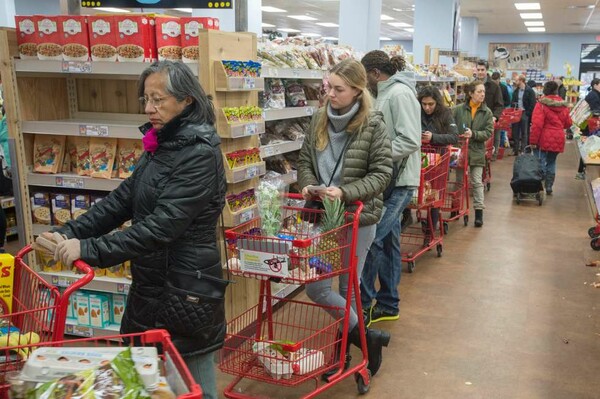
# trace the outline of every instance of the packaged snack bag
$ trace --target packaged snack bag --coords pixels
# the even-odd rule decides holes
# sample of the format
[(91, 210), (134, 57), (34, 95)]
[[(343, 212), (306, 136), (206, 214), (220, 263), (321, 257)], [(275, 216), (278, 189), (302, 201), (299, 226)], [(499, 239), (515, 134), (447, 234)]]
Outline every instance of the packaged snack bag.
[(118, 139), (118, 177), (124, 179), (130, 177), (134, 170), (137, 163), (143, 152), (142, 142), (140, 140), (126, 139)]
[(62, 165), (65, 151), (65, 136), (56, 136), (40, 134), (35, 135), (34, 144), (33, 163), (34, 161), (33, 170), (37, 173), (44, 173), (57, 174)]
[(117, 139), (107, 138), (90, 138), (90, 149), (91, 171), (91, 177), (110, 179), (114, 164), (116, 152)]

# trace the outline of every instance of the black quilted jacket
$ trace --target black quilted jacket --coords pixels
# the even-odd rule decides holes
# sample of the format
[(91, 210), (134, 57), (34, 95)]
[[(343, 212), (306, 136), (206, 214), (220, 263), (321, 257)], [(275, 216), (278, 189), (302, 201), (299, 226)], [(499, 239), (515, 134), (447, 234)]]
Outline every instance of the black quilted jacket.
[[(132, 259), (132, 282), (121, 326), (121, 333), (141, 332), (153, 328), (164, 328), (169, 331), (176, 346), (182, 355), (187, 356), (211, 352), (222, 346), (226, 329), (223, 297), (226, 284), (222, 277), (221, 260), (217, 244), (216, 225), (224, 204), (226, 186), (219, 139), (212, 125), (187, 123), (176, 117), (158, 132), (159, 147), (154, 154), (146, 152), (139, 161), (132, 176), (86, 213), (59, 230), (70, 238), (74, 237), (81, 240), (81, 258), (92, 266), (107, 267)], [(108, 234), (129, 219), (133, 221), (132, 227)], [(150, 128), (149, 124), (141, 127), (142, 133)]]

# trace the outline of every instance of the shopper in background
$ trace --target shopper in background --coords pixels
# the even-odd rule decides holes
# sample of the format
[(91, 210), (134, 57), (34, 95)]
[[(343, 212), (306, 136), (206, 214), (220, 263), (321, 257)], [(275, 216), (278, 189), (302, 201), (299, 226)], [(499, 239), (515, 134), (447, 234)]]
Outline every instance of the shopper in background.
[[(367, 53), (361, 61), (367, 72), (370, 90), (377, 96), (375, 108), (383, 113), (387, 133), (392, 143), (392, 158), (398, 175), (393, 181), (393, 190), (384, 203), (385, 211), (381, 220), (377, 226), (377, 233), (368, 255), (361, 281), (361, 298), (367, 324), (385, 320), (397, 320), (399, 316), (399, 301), (398, 286), (401, 278), (400, 217), (412, 199), (414, 191), (419, 186), (421, 165), (420, 154), (421, 141), (420, 116), (420, 107), (416, 97), (415, 80), (414, 73), (404, 71), (406, 63), (402, 57), (396, 56), (391, 58), (383, 51), (375, 50)], [(379, 292), (375, 287), (375, 281), (378, 277), (380, 285)], [(374, 298), (377, 304), (372, 306)]]
[[(473, 192), (473, 207), (475, 210), (475, 227), (482, 227), (483, 223), (484, 197), (484, 189), (482, 179), (483, 169), (485, 165), (485, 141), (489, 139), (493, 133), (494, 125), (492, 111), (485, 105), (485, 87), (482, 81), (475, 81), (465, 86), (465, 103), (459, 106), (454, 109), (454, 118), (459, 130), (461, 137), (469, 139), (469, 151), (468, 158), (470, 182)], [(459, 176), (463, 174), (458, 173)]]
[(485, 102), (488, 108), (492, 111), (495, 123), (499, 119), (504, 108), (504, 102), (500, 86), (488, 76), (488, 63), (484, 60), (479, 60), (477, 63), (476, 76), (476, 80), (484, 82), (485, 88)]
[[(592, 116), (596, 116), (600, 115), (600, 78), (593, 78), (590, 84), (589, 91), (590, 92), (586, 95), (585, 100), (589, 105)], [(585, 165), (582, 159), (580, 159), (578, 171), (575, 178), (581, 180), (585, 179)], [(582, 129), (582, 135), (588, 136), (591, 133), (586, 125), (585, 129)]]
[[(354, 60), (346, 60), (337, 64), (330, 70), (328, 95), (325, 105), (314, 117), (301, 149), (298, 162), (298, 180), (304, 199), (312, 198), (307, 186), (329, 185), (322, 196), (331, 200), (340, 199), (348, 205), (355, 201), (362, 201), (364, 206), (360, 219), (357, 248), (357, 277), (361, 276), (366, 256), (375, 236), (377, 223), (381, 216), (383, 205), (381, 194), (389, 183), (392, 173), (391, 146), (381, 114), (372, 110), (372, 100), (368, 90), (365, 70), (359, 62)], [(347, 273), (339, 276), (339, 294), (332, 290), (332, 279), (326, 279), (306, 285), (306, 292), (310, 299), (319, 304), (345, 308), (349, 281)], [(367, 329), (366, 334), (369, 360), (368, 367), (374, 377), (382, 362), (382, 347), (387, 346), (391, 336), (385, 331)], [(358, 315), (353, 309), (349, 316), (349, 342), (361, 348)], [(333, 310), (335, 317), (339, 317), (339, 311)], [(335, 370), (324, 377), (335, 374)]]
[[(421, 105), (421, 116), (422, 144), (426, 144), (444, 146), (458, 144), (458, 130), (451, 111), (445, 106), (439, 90), (432, 86), (425, 86), (418, 92), (418, 100)], [(437, 229), (439, 217), (439, 208), (431, 208), (431, 218), (434, 231)], [(426, 236), (432, 236), (434, 232), (426, 232)]]
[(564, 77), (562, 76), (558, 76), (560, 77), (555, 78), (555, 82), (556, 82), (558, 86), (558, 90), (557, 92), (558, 96), (562, 98), (562, 100), (566, 100), (566, 94), (567, 90), (563, 83)]
[(542, 162), (545, 175), (545, 190), (548, 195), (552, 194), (556, 171), (556, 159), (559, 153), (564, 151), (565, 143), (566, 139), (565, 134), (565, 130), (571, 126), (572, 122), (569, 113), (568, 103), (563, 100), (558, 94), (558, 84), (554, 81), (549, 81), (544, 84), (543, 93), (544, 95), (536, 105), (533, 111), (531, 129), (530, 144), (536, 146), (538, 155)]
[(503, 100), (504, 108), (509, 107), (510, 107), (511, 101), (511, 96), (509, 95), (509, 91), (505, 83), (501, 81), (501, 76), (499, 72), (496, 71), (492, 73), (491, 78), (492, 82), (496, 83), (500, 88)]
[[(159, 328), (168, 330), (175, 345), (184, 358), (193, 376), (201, 386), (204, 398), (217, 398), (213, 353), (223, 345), (226, 329), (224, 306), (224, 293), (228, 281), (222, 279), (222, 265), (217, 240), (217, 222), (224, 205), (226, 185), (219, 139), (214, 127), (215, 115), (212, 103), (187, 65), (179, 62), (163, 61), (154, 63), (144, 70), (139, 78), (138, 93), (149, 122), (141, 127), (145, 152), (139, 161), (132, 176), (124, 181), (102, 201), (96, 204), (87, 213), (55, 230), (67, 239), (58, 243), (55, 257), (68, 267), (79, 258), (96, 267), (109, 267), (131, 259), (132, 282), (121, 326), (121, 333), (134, 333)], [(112, 232), (131, 219), (133, 226)], [(49, 239), (57, 234), (44, 234)]]
[(519, 155), (528, 144), (529, 130), (531, 118), (536, 101), (536, 95), (533, 89), (526, 84), (526, 79), (524, 75), (519, 75), (517, 79), (517, 86), (512, 97), (512, 104), (523, 110), (522, 116), (520, 121), (512, 125), (513, 155)]

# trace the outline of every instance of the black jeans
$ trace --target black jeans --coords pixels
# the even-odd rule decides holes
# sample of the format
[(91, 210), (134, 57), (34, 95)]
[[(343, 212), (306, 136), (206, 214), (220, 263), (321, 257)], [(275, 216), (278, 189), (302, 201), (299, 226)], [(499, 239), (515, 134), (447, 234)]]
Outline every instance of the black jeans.
[(527, 115), (523, 113), (520, 121), (512, 125), (513, 152), (513, 153), (517, 153), (524, 150), (525, 146), (529, 145), (529, 119)]

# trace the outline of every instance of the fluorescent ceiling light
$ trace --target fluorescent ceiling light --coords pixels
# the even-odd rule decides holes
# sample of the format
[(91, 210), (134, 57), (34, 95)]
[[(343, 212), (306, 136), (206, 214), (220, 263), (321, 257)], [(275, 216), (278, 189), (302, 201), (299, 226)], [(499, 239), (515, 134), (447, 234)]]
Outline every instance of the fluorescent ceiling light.
[(303, 15), (290, 15), (287, 17), (294, 19), (304, 21), (315, 21), (318, 19), (309, 16)]
[(289, 33), (296, 33), (301, 31), (299, 30), (287, 28), (278, 28), (280, 29), (276, 29), (279, 31)]
[(267, 6), (262, 6), (261, 9), (263, 12), (278, 13), (287, 12), (286, 10), (280, 9), (275, 7)]
[(174, 10), (186, 13), (192, 13), (192, 8), (174, 8)]
[(405, 28), (404, 30), (408, 32), (412, 33), (414, 32), (414, 28)]
[(391, 41), (392, 39), (388, 37), (380, 37), (380, 41)]
[(529, 32), (544, 32), (546, 31), (545, 27), (529, 27), (527, 28)]
[(132, 11), (128, 10), (119, 8), (109, 7), (96, 7), (93, 9), (106, 12), (119, 13), (129, 13)]
[(530, 27), (536, 27), (544, 26), (544, 21), (526, 21), (524, 22), (525, 26)]
[(317, 25), (325, 27), (339, 27), (339, 25), (335, 23), (326, 22), (322, 22), (320, 23), (316, 23), (316, 25)]
[(543, 18), (542, 13), (520, 13), (520, 17), (523, 19), (541, 19)]
[(517, 10), (540, 10), (540, 3), (516, 3), (514, 4)]
[(324, 40), (335, 41), (336, 41), (340, 40), (336, 37), (331, 37), (327, 36), (329, 37), (323, 37)]
[(404, 22), (391, 22), (387, 24), (395, 27), (409, 28), (413, 26), (412, 25)]
[(322, 34), (312, 33), (306, 33), (302, 32), (301, 34), (302, 36), (311, 37), (320, 37), (321, 35)]
[(271, 28), (276, 26), (271, 24), (266, 23), (262, 23), (261, 26), (267, 28)]
[(395, 19), (391, 17), (383, 14), (381, 16), (381, 20), (384, 21), (390, 21)]

